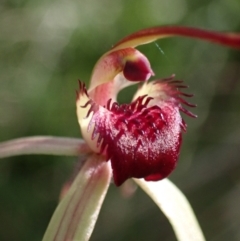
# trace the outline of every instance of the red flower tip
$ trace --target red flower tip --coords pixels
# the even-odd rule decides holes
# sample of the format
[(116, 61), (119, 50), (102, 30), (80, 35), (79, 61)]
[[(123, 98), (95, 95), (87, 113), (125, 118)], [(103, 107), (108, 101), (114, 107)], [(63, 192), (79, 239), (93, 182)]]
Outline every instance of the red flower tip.
[(104, 55), (99, 60), (95, 66), (93, 72), (90, 83), (90, 90), (92, 90), (98, 86), (102, 85), (102, 84), (111, 82), (119, 73), (123, 73), (125, 78), (130, 81), (144, 81), (149, 79), (154, 74), (147, 57), (137, 50), (133, 48), (129, 47), (129, 48), (120, 49), (115, 51), (111, 51)]
[[(145, 56), (141, 54), (141, 56), (137, 58), (132, 60), (128, 60), (125, 64), (123, 71), (123, 73), (126, 79), (132, 81), (144, 81), (148, 80), (151, 76), (154, 76), (154, 73), (151, 68), (150, 64), (148, 60)], [(140, 53), (139, 54), (140, 56)]]

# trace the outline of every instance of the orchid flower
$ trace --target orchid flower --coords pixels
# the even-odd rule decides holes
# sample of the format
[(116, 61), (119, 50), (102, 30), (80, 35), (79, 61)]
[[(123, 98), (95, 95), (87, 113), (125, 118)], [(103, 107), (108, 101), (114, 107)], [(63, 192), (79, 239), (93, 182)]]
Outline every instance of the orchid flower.
[[(89, 91), (87, 91), (84, 83), (79, 82), (79, 90), (77, 94), (77, 114), (83, 137), (93, 152), (100, 154), (105, 156), (106, 161), (110, 160), (113, 171), (113, 176), (115, 184), (119, 187), (127, 178), (143, 178), (148, 181), (157, 181), (166, 177), (172, 172), (176, 165), (178, 159), (182, 138), (182, 131), (186, 131), (186, 125), (180, 114), (180, 111), (194, 118), (196, 116), (186, 109), (184, 105), (194, 107), (181, 96), (192, 97), (179, 89), (187, 87), (180, 80), (173, 80), (174, 76), (166, 79), (148, 82), (149, 78), (154, 75), (147, 57), (134, 48), (138, 45), (149, 43), (159, 38), (173, 35), (179, 35), (191, 37), (196, 37), (216, 42), (233, 46), (239, 44), (234, 36), (224, 35), (189, 28), (177, 27), (167, 27), (163, 28), (154, 28), (141, 31), (129, 36), (118, 43), (98, 61), (94, 68), (90, 84)], [(133, 83), (143, 83), (133, 98), (132, 103), (120, 105), (116, 102), (117, 96), (120, 90)]]
[[(196, 38), (235, 48), (240, 48), (240, 34), (230, 33), (220, 33), (188, 27), (172, 26), (150, 28), (139, 31), (122, 39), (98, 60), (93, 70), (88, 90), (84, 82), (79, 81), (79, 89), (77, 93), (76, 105), (78, 121), (84, 141), (76, 139), (45, 137), (25, 138), (0, 144), (0, 157), (23, 154), (54, 154), (83, 156), (86, 160), (73, 181), (68, 183), (62, 193), (63, 197), (52, 218), (44, 237), (43, 241), (58, 240), (88, 240), (94, 227), (100, 209), (112, 177), (116, 186), (122, 185), (127, 179), (132, 178), (147, 193), (166, 215), (172, 225), (178, 240), (184, 241), (205, 240), (194, 214), (187, 200), (174, 184), (165, 178), (175, 169), (179, 156), (182, 140), (182, 132), (186, 132), (187, 126), (182, 117), (180, 111), (191, 117), (197, 117), (185, 107), (195, 107), (185, 99), (193, 96), (182, 91), (186, 87), (180, 80), (176, 80), (174, 75), (162, 79), (155, 76), (155, 80), (149, 81), (154, 74), (149, 61), (146, 56), (136, 49), (137, 45), (147, 44), (162, 38), (177, 36)], [(120, 90), (134, 84), (138, 84), (139, 88), (133, 97), (132, 102), (128, 104), (117, 104), (117, 96)]]

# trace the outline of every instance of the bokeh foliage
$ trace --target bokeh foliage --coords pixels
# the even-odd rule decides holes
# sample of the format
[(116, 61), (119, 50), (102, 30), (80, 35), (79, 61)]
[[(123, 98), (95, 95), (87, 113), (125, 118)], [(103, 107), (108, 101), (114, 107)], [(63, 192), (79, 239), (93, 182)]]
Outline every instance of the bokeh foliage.
[[(147, 27), (166, 24), (177, 24), (200, 27), (222, 31), (240, 31), (240, 0), (218, 0), (202, 1), (180, 0), (116, 0), (89, 1), (65, 0), (1, 0), (0, 8), (0, 141), (26, 136), (39, 135), (48, 135), (80, 137), (75, 111), (75, 91), (78, 79), (88, 82), (94, 62), (119, 39), (132, 32)], [(140, 48), (149, 58), (156, 74), (159, 78), (169, 76), (173, 73), (190, 86), (189, 92), (196, 94), (192, 101), (199, 105), (194, 111), (199, 117), (195, 120), (185, 117), (189, 127), (185, 136), (178, 168), (170, 177), (186, 194), (194, 208), (207, 239), (217, 241), (229, 240), (234, 241), (240, 239), (239, 227), (240, 223), (240, 112), (240, 52), (198, 41), (175, 38), (162, 40)], [(68, 179), (76, 162), (75, 158), (40, 156), (24, 156), (0, 160), (0, 240), (40, 240), (56, 205), (61, 187)], [(175, 240), (171, 227), (149, 198), (139, 190), (132, 196), (126, 199), (127, 189), (119, 189), (112, 185), (106, 199), (91, 241), (154, 240)], [(129, 102), (134, 91), (130, 88), (119, 95), (120, 102)]]

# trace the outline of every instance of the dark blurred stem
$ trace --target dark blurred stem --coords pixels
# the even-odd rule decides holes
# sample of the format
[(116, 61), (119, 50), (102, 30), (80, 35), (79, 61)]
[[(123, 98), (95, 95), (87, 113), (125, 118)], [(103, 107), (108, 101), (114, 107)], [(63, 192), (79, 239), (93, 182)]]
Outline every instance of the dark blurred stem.
[(20, 138), (0, 143), (0, 158), (4, 158), (13, 156), (22, 155), (40, 154), (49, 155), (57, 155), (74, 156), (78, 156), (82, 154), (86, 154), (91, 152), (89, 148), (86, 144), (82, 139), (47, 136), (36, 136), (34, 137)]

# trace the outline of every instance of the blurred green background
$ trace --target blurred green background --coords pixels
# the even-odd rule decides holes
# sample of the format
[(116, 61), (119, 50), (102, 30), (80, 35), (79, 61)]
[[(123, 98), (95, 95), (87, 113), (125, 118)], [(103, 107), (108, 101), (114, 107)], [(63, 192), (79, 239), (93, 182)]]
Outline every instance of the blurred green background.
[[(2, 0), (0, 4), (0, 141), (26, 136), (39, 135), (51, 135), (71, 137), (81, 137), (75, 113), (75, 91), (78, 87), (77, 79), (88, 82), (94, 62), (118, 40), (128, 34), (146, 27), (168, 24), (177, 24), (200, 27), (222, 31), (240, 31), (240, 0), (210, 0), (206, 1), (178, 0), (88, 0)], [(199, 117), (195, 119), (184, 117), (188, 125), (188, 130), (184, 137), (180, 160), (177, 169), (170, 177), (188, 197), (196, 213), (207, 239), (213, 241), (240, 240), (240, 77), (240, 52), (211, 44), (187, 39), (174, 38), (157, 41), (164, 54), (157, 47), (154, 43), (138, 48), (149, 57), (157, 77), (166, 77), (175, 73), (178, 79), (183, 79), (190, 87), (189, 92), (196, 96), (191, 101), (199, 105), (194, 111)], [(69, 177), (76, 162), (76, 158), (42, 156), (22, 156), (0, 160), (0, 241), (19, 240), (36, 241), (41, 239), (56, 205), (62, 185)], [(111, 185), (99, 217), (91, 241), (134, 241), (157, 240), (172, 241), (176, 240), (170, 225), (166, 219), (150, 199), (139, 188), (133, 196), (126, 197), (124, 190)], [(129, 102), (133, 93), (131, 89), (120, 94), (119, 102)]]

